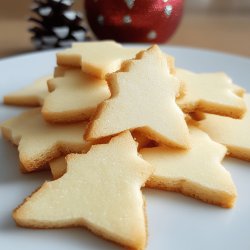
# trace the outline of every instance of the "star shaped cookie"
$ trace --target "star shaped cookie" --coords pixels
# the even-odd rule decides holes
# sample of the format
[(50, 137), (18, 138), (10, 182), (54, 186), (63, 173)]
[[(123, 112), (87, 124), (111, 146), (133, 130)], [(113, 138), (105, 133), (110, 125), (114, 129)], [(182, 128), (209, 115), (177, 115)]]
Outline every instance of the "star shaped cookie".
[(84, 72), (99, 78), (104, 79), (106, 74), (114, 72), (118, 70), (124, 60), (132, 59), (142, 49), (136, 48), (125, 48), (120, 44), (113, 41), (103, 41), (101, 42), (91, 42), (77, 43), (73, 43), (72, 48), (57, 53), (57, 64), (61, 66), (66, 66), (81, 67)]
[(38, 79), (32, 84), (25, 87), (17, 91), (15, 91), (4, 96), (4, 102), (5, 104), (21, 106), (41, 106), (43, 103), (44, 99), (47, 95), (48, 94), (47, 81), (53, 77), (50, 74), (49, 76), (45, 76)]
[(90, 147), (91, 143), (87, 142), (83, 140), (83, 135), (86, 128), (86, 123), (81, 123), (57, 125), (46, 123), (43, 119), (40, 112), (40, 108), (36, 108), (25, 112), (1, 124), (2, 134), (14, 144), (18, 146), (19, 156), (22, 168), (25, 172), (31, 172), (37, 170), (43, 169), (46, 163), (58, 157), (62, 154), (68, 154), (66, 153), (87, 151)]
[(147, 232), (145, 206), (142, 194), (140, 189), (152, 173), (153, 168), (138, 155), (136, 143), (129, 132), (124, 132), (116, 137), (112, 138), (109, 144), (102, 144), (93, 146), (87, 154), (71, 154), (66, 157), (67, 163), (67, 171), (64, 176), (52, 182), (45, 182), (39, 190), (34, 193), (21, 205), (14, 211), (13, 216), (17, 224), (25, 227), (46, 228), (56, 228), (80, 226), (87, 227), (93, 232), (105, 238), (132, 249), (144, 249), (146, 244)]
[(178, 105), (181, 107), (184, 112), (188, 113), (198, 111), (232, 117), (235, 118), (241, 118), (246, 110), (244, 101), (242, 97), (244, 93), (244, 89), (234, 84), (230, 78), (226, 74), (222, 72), (214, 73), (202, 73), (198, 74), (182, 69), (176, 69), (176, 77), (185, 83), (185, 95), (181, 98), (177, 100)]
[(149, 49), (137, 55), (136, 60), (131, 60), (124, 64), (121, 72), (111, 74), (108, 81), (111, 91), (112, 97), (99, 106), (86, 134), (86, 139), (91, 140), (119, 133), (126, 130), (133, 130), (137, 128), (149, 138), (161, 143), (184, 148), (188, 147), (188, 130), (183, 113), (177, 105), (175, 99), (179, 93), (180, 83), (174, 76), (169, 73), (167, 61), (165, 57), (160, 50), (158, 46), (154, 45)]
[(250, 94), (246, 94), (244, 97), (247, 107), (247, 111), (242, 119), (233, 119), (228, 117), (224, 117), (216, 115), (208, 114), (205, 115), (205, 119), (201, 121), (199, 127), (207, 133), (208, 133), (211, 138), (216, 141), (224, 145), (228, 148), (229, 154), (234, 157), (245, 160), (250, 161), (250, 136), (249, 132), (250, 126)]
[[(63, 175), (65, 174), (67, 167), (65, 156), (62, 156), (49, 162), (49, 165), (53, 179), (57, 179)], [(134, 139), (137, 143), (137, 150), (139, 150), (142, 148), (148, 147), (155, 146), (155, 142), (154, 142), (150, 140), (139, 132), (135, 130), (135, 131), (132, 132), (132, 135)], [(91, 141), (92, 145), (98, 144), (102, 144), (106, 143), (111, 139), (106, 137), (102, 139), (94, 141)]]
[(52, 79), (48, 81), (48, 87), (50, 92), (44, 101), (44, 104), (42, 109), (42, 113), (45, 119), (50, 122), (73, 122), (82, 121), (88, 119), (92, 115), (96, 108), (101, 102), (110, 97), (110, 91), (108, 86), (105, 80), (101, 80), (93, 77), (83, 72), (79, 69), (69, 69), (65, 71), (63, 76), (57, 77)]
[(224, 146), (213, 141), (209, 138), (207, 134), (195, 127), (190, 127), (190, 140), (191, 144), (189, 150), (182, 150), (163, 147), (159, 147), (142, 149), (140, 152), (145, 160), (149, 162), (155, 169), (154, 173), (145, 186), (156, 188), (180, 192), (186, 195), (202, 200), (202, 201), (218, 205), (224, 207), (232, 207), (237, 196), (236, 189), (229, 172), (220, 164), (227, 151)]

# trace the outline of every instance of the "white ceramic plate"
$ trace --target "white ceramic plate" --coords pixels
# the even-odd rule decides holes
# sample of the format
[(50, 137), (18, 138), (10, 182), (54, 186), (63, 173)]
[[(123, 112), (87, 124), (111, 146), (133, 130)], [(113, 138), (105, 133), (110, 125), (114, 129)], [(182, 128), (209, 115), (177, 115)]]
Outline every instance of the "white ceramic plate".
[[(154, 190), (143, 190), (146, 196), (149, 233), (148, 245), (147, 249), (154, 250), (212, 250), (222, 249), (233, 250), (237, 249), (244, 250), (250, 250), (250, 163), (232, 159), (226, 159), (223, 164), (230, 171), (238, 189), (238, 198), (234, 209), (226, 209), (206, 204), (180, 194)], [(38, 230), (18, 228), (11, 217), (12, 210), (22, 202), (24, 198), (43, 183), (45, 179), (51, 179), (50, 173), (39, 173), (24, 175), (19, 172), (18, 165), (18, 156), (16, 148), (1, 138), (0, 138), (0, 249), (11, 250), (23, 249), (28, 250), (35, 250), (54, 249), (67, 250), (122, 249), (117, 246), (102, 239), (83, 229)], [(177, 65), (197, 72), (206, 71), (224, 71), (232, 77), (235, 82), (250, 91), (250, 59), (209, 51), (177, 47), (161, 47), (164, 51), (175, 56)], [(55, 51), (29, 54), (0, 60), (0, 99), (5, 94), (32, 82), (36, 78), (52, 72), (55, 61)], [(6, 107), (0, 104), (0, 122), (20, 112), (22, 109), (14, 107)]]

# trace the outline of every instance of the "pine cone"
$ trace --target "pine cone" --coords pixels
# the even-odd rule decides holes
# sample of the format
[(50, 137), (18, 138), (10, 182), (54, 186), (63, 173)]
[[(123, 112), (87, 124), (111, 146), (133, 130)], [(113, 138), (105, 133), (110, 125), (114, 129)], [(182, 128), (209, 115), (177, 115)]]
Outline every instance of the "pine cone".
[(34, 0), (35, 4), (32, 8), (32, 10), (37, 16), (29, 18), (29, 21), (33, 22), (37, 25), (29, 30), (33, 35), (31, 39), (37, 49), (44, 49), (58, 47), (66, 47), (70, 46), (72, 42), (90, 40), (90, 38), (86, 33), (86, 28), (81, 25), (82, 17), (81, 13), (70, 10), (74, 2), (73, 0)]

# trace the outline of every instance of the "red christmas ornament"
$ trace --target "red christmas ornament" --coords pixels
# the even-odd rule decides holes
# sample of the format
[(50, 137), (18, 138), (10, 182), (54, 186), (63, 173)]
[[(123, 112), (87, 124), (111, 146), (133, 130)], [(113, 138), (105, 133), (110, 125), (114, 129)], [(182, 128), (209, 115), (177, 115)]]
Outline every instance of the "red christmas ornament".
[(113, 39), (120, 42), (142, 42), (161, 43), (166, 41), (175, 31), (181, 19), (183, 11), (184, 0), (85, 0), (85, 8), (87, 17), (89, 24), (93, 31), (99, 39)]

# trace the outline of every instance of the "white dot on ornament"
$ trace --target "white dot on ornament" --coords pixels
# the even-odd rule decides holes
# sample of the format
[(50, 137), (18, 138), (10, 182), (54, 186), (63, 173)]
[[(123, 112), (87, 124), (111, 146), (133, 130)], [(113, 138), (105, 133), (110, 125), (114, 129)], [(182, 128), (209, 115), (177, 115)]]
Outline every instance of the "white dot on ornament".
[(157, 35), (156, 31), (152, 30), (147, 34), (147, 38), (150, 40), (152, 40), (156, 38), (157, 36)]
[(124, 0), (128, 8), (131, 9), (133, 8), (135, 1), (136, 0)]
[(166, 6), (164, 11), (167, 16), (170, 16), (172, 12), (173, 8), (171, 5), (168, 5)]
[(125, 15), (123, 18), (123, 22), (126, 24), (128, 24), (132, 23), (132, 20), (130, 16), (129, 15)]
[(163, 0), (164, 3), (168, 2), (168, 0)]
[(104, 16), (100, 15), (97, 17), (97, 22), (101, 25), (105, 24), (104, 23)]

